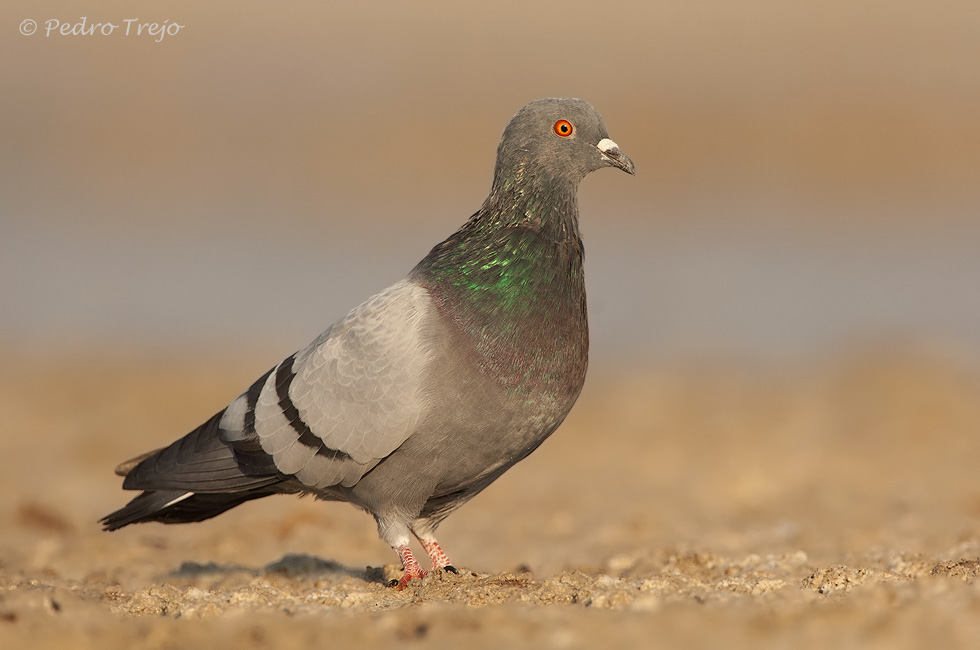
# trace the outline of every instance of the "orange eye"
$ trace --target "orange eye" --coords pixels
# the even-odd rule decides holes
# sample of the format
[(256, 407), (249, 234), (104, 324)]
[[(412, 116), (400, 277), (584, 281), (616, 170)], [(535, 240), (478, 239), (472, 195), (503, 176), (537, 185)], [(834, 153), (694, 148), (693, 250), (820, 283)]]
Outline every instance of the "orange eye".
[(558, 135), (562, 137), (566, 137), (570, 136), (573, 132), (573, 125), (568, 121), (563, 119), (556, 122), (554, 126), (554, 132)]

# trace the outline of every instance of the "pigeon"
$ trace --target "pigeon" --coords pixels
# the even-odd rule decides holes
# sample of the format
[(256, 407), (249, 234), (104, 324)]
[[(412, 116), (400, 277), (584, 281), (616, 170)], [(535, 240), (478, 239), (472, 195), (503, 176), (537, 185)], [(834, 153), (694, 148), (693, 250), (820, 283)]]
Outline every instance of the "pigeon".
[(457, 231), (432, 249), (408, 275), (352, 310), (303, 348), (267, 372), (225, 408), (173, 444), (125, 462), (116, 469), (126, 490), (143, 491), (126, 505), (99, 521), (107, 531), (142, 522), (180, 523), (207, 520), (245, 502), (275, 494), (312, 494), (318, 499), (349, 502), (374, 516), (380, 537), (396, 551), (405, 572), (393, 586), (402, 588), (427, 574), (409, 548), (413, 535), (430, 557), (433, 569), (457, 572), (435, 537), (436, 529), (445, 518), (537, 448), (563, 422), (583, 388), (588, 358), (588, 327), (577, 192), (580, 181), (591, 172), (609, 166), (634, 174), (634, 165), (609, 136), (599, 113), (585, 100), (551, 98), (528, 103), (507, 124), (499, 144), (490, 194), (478, 211)]

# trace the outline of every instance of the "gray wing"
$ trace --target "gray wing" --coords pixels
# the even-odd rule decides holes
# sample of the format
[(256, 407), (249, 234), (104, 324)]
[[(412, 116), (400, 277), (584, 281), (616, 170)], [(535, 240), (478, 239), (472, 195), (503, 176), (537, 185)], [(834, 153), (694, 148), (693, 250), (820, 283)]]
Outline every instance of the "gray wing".
[(424, 335), (426, 321), (434, 312), (427, 290), (404, 279), (365, 302), (323, 333), (307, 347), (288, 358), (253, 385), (227, 408), (219, 424), (221, 438), (233, 446), (254, 444), (256, 438), (264, 451), (272, 456), (278, 471), (296, 478), (311, 489), (337, 485), (352, 486), (370, 469), (400, 446), (414, 431), (426, 408), (422, 394), (423, 374), (434, 353)]

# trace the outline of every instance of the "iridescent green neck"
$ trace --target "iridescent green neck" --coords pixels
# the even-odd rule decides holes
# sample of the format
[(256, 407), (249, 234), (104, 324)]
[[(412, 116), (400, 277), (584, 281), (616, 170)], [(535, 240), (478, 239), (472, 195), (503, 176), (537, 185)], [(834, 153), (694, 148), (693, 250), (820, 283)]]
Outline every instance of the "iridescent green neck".
[(507, 228), (491, 240), (484, 241), (485, 245), (473, 248), (472, 241), (459, 241), (435, 260), (429, 271), (432, 282), (454, 290), (474, 305), (485, 305), (486, 309), (501, 310), (501, 316), (526, 314), (534, 305), (534, 292), (538, 288), (542, 257), (548, 256), (547, 251), (542, 249), (540, 238), (536, 231), (518, 228)]
[[(581, 281), (581, 242), (578, 230), (578, 210), (573, 188), (542, 186), (518, 167), (512, 174), (498, 176), (490, 195), (482, 207), (462, 228), (436, 247), (420, 264), (417, 270), (423, 272), (429, 282), (464, 290), (474, 302), (492, 303), (493, 308), (516, 314), (526, 313), (540, 296), (534, 294), (554, 284), (577, 283)], [(569, 255), (576, 259), (560, 262), (557, 258)]]
[(435, 248), (415, 269), (411, 278), (430, 290), (435, 306), (448, 322), (453, 322), (478, 357), (485, 374), (521, 393), (578, 395), (587, 362), (588, 337), (581, 241), (578, 232), (574, 193), (557, 191), (545, 196), (526, 180), (513, 186), (496, 186), (484, 206), (459, 230)]

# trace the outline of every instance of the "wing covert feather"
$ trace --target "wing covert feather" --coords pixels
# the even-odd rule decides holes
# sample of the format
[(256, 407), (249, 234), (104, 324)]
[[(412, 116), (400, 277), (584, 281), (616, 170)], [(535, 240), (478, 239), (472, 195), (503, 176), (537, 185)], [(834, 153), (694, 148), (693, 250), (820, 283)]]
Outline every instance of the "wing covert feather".
[(257, 440), (263, 451), (271, 455), (278, 470), (316, 489), (338, 484), (350, 486), (404, 442), (415, 429), (425, 410), (422, 388), (425, 370), (434, 353), (425, 337), (426, 320), (435, 314), (427, 290), (404, 279), (365, 302), (324, 332), (308, 346), (287, 359), (254, 384), (228, 407), (220, 423), (220, 438), (233, 445)]
[(342, 451), (360, 464), (384, 458), (404, 442), (416, 427), (424, 409), (421, 386), (425, 368), (431, 360), (432, 353), (424, 338), (425, 319), (432, 316), (433, 311), (427, 290), (404, 279), (358, 307), (296, 356), (294, 367), (296, 375), (289, 388), (289, 397), (313, 433), (331, 449)]

